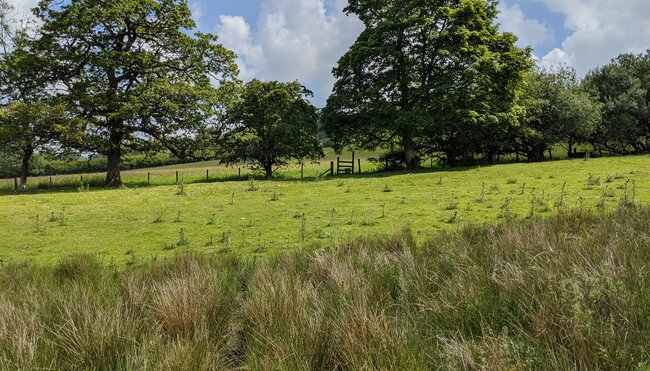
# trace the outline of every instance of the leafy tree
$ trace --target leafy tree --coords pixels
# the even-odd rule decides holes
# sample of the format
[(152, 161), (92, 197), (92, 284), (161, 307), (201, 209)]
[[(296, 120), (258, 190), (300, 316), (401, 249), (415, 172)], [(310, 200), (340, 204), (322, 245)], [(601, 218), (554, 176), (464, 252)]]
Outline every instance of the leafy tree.
[(74, 120), (67, 120), (63, 104), (54, 102), (50, 93), (46, 87), (46, 80), (43, 71), (44, 61), (33, 49), (33, 40), (30, 36), (35, 30), (29, 28), (29, 23), (18, 23), (7, 17), (10, 9), (6, 3), (0, 0), (0, 18), (3, 40), (3, 51), (0, 63), (0, 91), (2, 95), (0, 111), (0, 149), (6, 157), (17, 159), (20, 164), (20, 189), (26, 189), (32, 158), (36, 152), (53, 146), (53, 141), (60, 135), (64, 135), (66, 130)]
[(36, 13), (43, 23), (38, 43), (39, 51), (46, 59), (50, 70), (51, 86), (63, 88), (61, 93), (72, 115), (83, 119), (83, 140), (77, 143), (80, 150), (107, 155), (108, 166), (106, 186), (121, 186), (120, 164), (123, 154), (129, 150), (145, 151), (165, 146), (180, 156), (187, 156), (191, 150), (192, 139), (209, 132), (206, 128), (218, 121), (224, 105), (233, 97), (238, 84), (235, 54), (219, 44), (216, 36), (202, 33), (188, 34), (195, 26), (186, 0), (72, 0), (61, 5), (56, 0), (42, 0)]
[(585, 79), (585, 85), (593, 94), (597, 95), (603, 106), (603, 121), (593, 137), (593, 142), (598, 148), (617, 153), (625, 153), (632, 149), (639, 152), (650, 151), (650, 50), (643, 54), (638, 55), (628, 54), (623, 54), (605, 66), (591, 71)]
[(14, 9), (6, 0), (0, 0), (0, 50), (3, 54), (7, 53), (10, 47), (12, 34), (12, 28), (11, 26), (12, 22), (11, 15)]
[(366, 28), (350, 49), (340, 60), (333, 73), (337, 79), (334, 90), (324, 111), (325, 130), (339, 148), (346, 145), (369, 149), (387, 145), (397, 146), (401, 151), (404, 162), (411, 168), (418, 166), (420, 154), (441, 151), (452, 161), (474, 145), (471, 134), (480, 129), (512, 121), (516, 108), (515, 101), (517, 92), (525, 73), (531, 66), (530, 49), (522, 50), (515, 46), (516, 37), (508, 33), (500, 33), (495, 22), (498, 13), (496, 1), (473, 0), (350, 0), (346, 13), (358, 15)]
[(65, 110), (63, 105), (51, 105), (42, 102), (28, 103), (15, 101), (0, 109), (0, 143), (3, 152), (8, 155), (18, 157), (21, 163), (20, 182), (20, 189), (25, 190), (27, 186), (27, 180), (30, 170), (30, 163), (35, 152), (46, 148), (65, 126)]
[(521, 103), (526, 108), (520, 121), (521, 126), (517, 128), (518, 133), (516, 148), (531, 161), (543, 161), (545, 152), (551, 150), (554, 145), (562, 143), (567, 145), (570, 154), (576, 144), (587, 142), (601, 121), (601, 114), (599, 105), (591, 95), (581, 89), (574, 70), (570, 68), (564, 67), (556, 70), (537, 70), (529, 75)]
[(313, 94), (299, 83), (265, 82), (254, 80), (245, 85), (240, 100), (228, 114), (229, 132), (226, 136), (226, 145), (228, 151), (224, 159), (225, 163), (248, 162), (263, 170), (267, 179), (271, 179), (274, 172), (280, 167), (287, 164), (291, 159), (300, 159), (309, 158), (314, 160), (324, 155), (317, 139), (318, 129), (318, 110), (306, 99)]

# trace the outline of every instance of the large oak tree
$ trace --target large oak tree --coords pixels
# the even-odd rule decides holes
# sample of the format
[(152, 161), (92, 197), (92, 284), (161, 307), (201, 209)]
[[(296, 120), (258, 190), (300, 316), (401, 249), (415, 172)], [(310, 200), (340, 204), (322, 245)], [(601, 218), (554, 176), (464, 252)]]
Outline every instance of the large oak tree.
[(514, 121), (516, 95), (525, 73), (531, 66), (530, 51), (516, 47), (516, 37), (508, 33), (500, 33), (495, 21), (498, 13), (496, 1), (473, 0), (351, 0), (345, 12), (357, 15), (365, 25), (365, 29), (350, 49), (340, 60), (334, 71), (337, 81), (324, 113), (324, 129), (338, 147), (348, 145), (371, 149), (389, 144), (400, 148), (404, 162), (411, 168), (417, 167), (421, 153), (444, 152), (451, 161), (472, 145), (469, 134), (487, 127)]
[(72, 0), (62, 3), (52, 0), (42, 0), (36, 13), (43, 23), (38, 48), (50, 68), (50, 84), (64, 96), (71, 114), (83, 120), (83, 140), (76, 144), (82, 150), (106, 155), (108, 162), (106, 186), (121, 186), (120, 161), (125, 151), (131, 149), (142, 151), (165, 146), (181, 156), (188, 153), (187, 145), (194, 137), (206, 132), (205, 128), (234, 93), (238, 84), (235, 54), (219, 44), (216, 36), (202, 33), (189, 34), (195, 27), (187, 2), (183, 0)]

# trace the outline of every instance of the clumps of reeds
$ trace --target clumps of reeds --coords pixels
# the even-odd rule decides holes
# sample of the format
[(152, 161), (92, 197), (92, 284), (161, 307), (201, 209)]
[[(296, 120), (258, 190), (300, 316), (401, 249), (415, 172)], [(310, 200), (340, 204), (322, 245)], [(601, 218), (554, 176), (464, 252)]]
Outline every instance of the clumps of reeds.
[[(186, 250), (147, 262), (130, 254), (126, 262), (109, 263), (94, 255), (70, 255), (50, 267), (33, 264), (2, 264), (0, 277), (0, 369), (424, 369), (445, 366), (454, 369), (645, 369), (650, 332), (643, 324), (650, 320), (650, 288), (647, 275), (650, 210), (638, 207), (617, 207), (611, 214), (568, 210), (549, 218), (480, 226), (465, 225), (445, 233), (417, 236), (407, 227), (390, 234), (353, 236), (327, 249), (307, 249), (261, 257), (255, 253), (277, 248), (256, 232), (243, 258), (239, 249), (229, 247), (227, 233), (210, 237), (211, 245), (223, 243), (222, 249), (210, 248), (200, 255)], [(632, 199), (633, 185), (630, 180), (627, 198)], [(504, 203), (501, 214), (508, 215), (509, 205)], [(315, 226), (314, 235), (323, 233)]]
[(459, 202), (455, 195), (456, 194), (452, 192), (450, 200), (445, 209), (448, 210), (456, 210), (458, 207)]

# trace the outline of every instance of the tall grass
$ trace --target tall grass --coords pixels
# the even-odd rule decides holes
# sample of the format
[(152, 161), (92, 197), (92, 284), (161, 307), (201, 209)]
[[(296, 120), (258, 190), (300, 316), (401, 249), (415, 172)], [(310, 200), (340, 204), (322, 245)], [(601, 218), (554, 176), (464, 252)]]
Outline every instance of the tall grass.
[(569, 211), (547, 221), (533, 220), (481, 227), (465, 226), (417, 245), (408, 227), (394, 235), (362, 238), (327, 251), (303, 252), (249, 261), (223, 255), (179, 255), (169, 260), (158, 260), (120, 271), (92, 256), (77, 255), (63, 258), (57, 266), (7, 265), (0, 268), (0, 369), (227, 369), (231, 368), (278, 369), (646, 369), (650, 363), (650, 210), (623, 208), (608, 216)]

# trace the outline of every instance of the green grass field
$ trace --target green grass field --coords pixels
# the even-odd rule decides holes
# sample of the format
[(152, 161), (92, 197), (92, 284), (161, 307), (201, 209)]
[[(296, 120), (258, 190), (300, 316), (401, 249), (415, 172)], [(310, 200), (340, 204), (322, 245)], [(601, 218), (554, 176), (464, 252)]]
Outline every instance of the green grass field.
[(225, 182), (185, 184), (184, 195), (179, 195), (179, 186), (133, 187), (117, 190), (98, 189), (54, 191), (0, 196), (0, 258), (3, 262), (26, 261), (49, 264), (58, 261), (62, 255), (78, 252), (99, 254), (104, 259), (122, 265), (188, 250), (211, 253), (230, 252), (244, 257), (273, 254), (288, 250), (324, 248), (369, 234), (396, 231), (409, 224), (419, 240), (466, 223), (496, 223), (507, 219), (554, 215), (559, 208), (590, 210), (594, 212), (608, 211), (623, 203), (647, 204), (650, 199), (650, 156), (624, 157), (550, 162), (537, 164), (517, 164), (409, 173), (369, 174), (356, 177), (337, 177), (323, 181), (297, 180)]
[[(150, 168), (122, 171), (123, 183), (128, 187), (141, 187), (149, 184), (153, 186), (176, 184), (176, 172), (180, 173), (179, 178), (187, 184), (206, 182), (212, 182), (247, 179), (252, 176), (263, 178), (263, 173), (255, 172), (246, 164), (227, 166), (216, 160), (186, 164), (181, 164)], [(83, 173), (66, 175), (29, 177), (28, 182), (28, 191), (69, 188), (79, 188), (82, 184), (102, 185), (105, 178), (105, 173)], [(280, 179), (287, 179), (316, 178), (330, 168), (330, 161), (336, 161), (337, 156), (332, 149), (326, 149), (324, 158), (316, 162), (305, 161), (303, 168), (297, 161), (279, 169), (274, 176)], [(356, 152), (356, 159), (361, 159), (362, 172), (375, 172), (380, 166), (375, 162), (371, 162), (369, 158), (378, 158), (380, 154), (371, 152)], [(14, 192), (14, 179), (0, 179), (0, 194)], [(345, 151), (340, 154), (341, 160), (350, 160), (352, 156), (352, 151)]]

